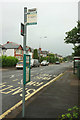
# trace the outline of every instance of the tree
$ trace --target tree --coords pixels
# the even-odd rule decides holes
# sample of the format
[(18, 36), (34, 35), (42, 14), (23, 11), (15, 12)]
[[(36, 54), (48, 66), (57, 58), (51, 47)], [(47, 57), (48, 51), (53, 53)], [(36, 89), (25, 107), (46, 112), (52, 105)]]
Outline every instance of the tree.
[(56, 59), (54, 55), (55, 54), (48, 54), (49, 58), (48, 59), (50, 63), (55, 63)]
[(74, 52), (73, 55), (76, 56), (80, 56), (80, 44), (79, 46), (80, 42), (80, 21), (77, 22), (77, 27), (74, 27), (71, 31), (67, 32), (66, 31), (66, 36), (64, 40), (65, 42), (65, 43), (69, 44), (70, 43), (74, 45), (74, 49), (73, 47)]
[(69, 44), (67, 43), (71, 43), (75, 46), (77, 38), (77, 34), (78, 30), (77, 27), (73, 28), (71, 31), (67, 32), (66, 31), (66, 35), (67, 35), (64, 40), (65, 42), (65, 43)]
[(39, 57), (38, 58), (38, 53), (37, 49), (34, 49), (33, 56), (34, 59), (38, 59)]
[(74, 51), (73, 56), (80, 56), (80, 44), (79, 46), (75, 46), (73, 49)]

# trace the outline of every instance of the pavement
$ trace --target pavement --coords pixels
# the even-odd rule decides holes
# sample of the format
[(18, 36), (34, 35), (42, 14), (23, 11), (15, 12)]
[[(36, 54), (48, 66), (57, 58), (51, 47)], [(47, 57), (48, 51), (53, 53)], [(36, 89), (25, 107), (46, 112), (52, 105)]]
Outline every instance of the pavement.
[[(71, 108), (76, 105), (76, 106), (80, 106), (80, 80), (78, 80), (77, 76), (73, 74), (72, 68), (68, 69), (60, 78), (56, 79), (56, 80), (45, 87), (38, 92), (26, 101), (25, 106), (25, 118), (57, 118), (64, 113), (66, 113), (68, 108)], [(6, 118), (22, 118), (22, 105), (20, 106), (7, 115)]]

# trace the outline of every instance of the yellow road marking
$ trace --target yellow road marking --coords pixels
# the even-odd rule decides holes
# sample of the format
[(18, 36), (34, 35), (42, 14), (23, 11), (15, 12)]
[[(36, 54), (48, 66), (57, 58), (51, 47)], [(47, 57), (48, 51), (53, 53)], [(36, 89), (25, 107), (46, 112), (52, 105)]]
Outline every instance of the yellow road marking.
[(0, 91), (1, 92), (10, 88), (14, 86), (7, 85), (10, 86), (1, 90)]
[(18, 84), (21, 84), (19, 81)]
[(19, 89), (13, 93), (11, 94), (13, 95), (17, 94), (21, 92), (22, 92), (22, 88), (19, 87)]
[(0, 83), (0, 85), (2, 85), (6, 83), (5, 81), (4, 83)]
[(19, 79), (16, 79), (12, 81), (17, 81)]
[(16, 88), (10, 89), (9, 90), (8, 92), (2, 92), (0, 93), (8, 94), (20, 88), (20, 87)]
[[(42, 86), (36, 90), (28, 96), (25, 98), (25, 102), (27, 100), (35, 94), (46, 86), (55, 81), (65, 74), (65, 73), (66, 72), (62, 73), (52, 80)], [(5, 112), (0, 116), (0, 119), (2, 119), (7, 115), (13, 110), (18, 107), (18, 106), (22, 104), (22, 100), (19, 102), (11, 108)]]
[(5, 86), (7, 85), (3, 85), (1, 86), (0, 87), (1, 88)]

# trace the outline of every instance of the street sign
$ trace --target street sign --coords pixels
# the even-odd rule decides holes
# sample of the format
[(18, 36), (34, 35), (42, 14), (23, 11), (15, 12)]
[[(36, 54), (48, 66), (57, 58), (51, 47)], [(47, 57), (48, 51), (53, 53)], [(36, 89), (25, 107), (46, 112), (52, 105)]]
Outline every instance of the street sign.
[(21, 35), (24, 36), (24, 24), (21, 23)]
[(35, 8), (31, 9), (28, 9), (27, 18), (27, 25), (33, 25), (37, 24), (37, 9)]
[(76, 56), (75, 55), (74, 60), (80, 60), (80, 56)]

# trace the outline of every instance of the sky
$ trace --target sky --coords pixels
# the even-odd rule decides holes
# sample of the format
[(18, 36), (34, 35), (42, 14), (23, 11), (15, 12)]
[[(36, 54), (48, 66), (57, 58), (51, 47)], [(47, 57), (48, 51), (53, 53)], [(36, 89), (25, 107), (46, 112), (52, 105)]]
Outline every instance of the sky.
[[(27, 9), (37, 8), (37, 25), (26, 25), (27, 33), (26, 45), (31, 47), (35, 49), (40, 47), (43, 49), (41, 50), (46, 50), (56, 54), (56, 53), (63, 56), (71, 55), (73, 51), (73, 49), (72, 51), (73, 46), (72, 44), (68, 44), (64, 43), (65, 33), (69, 31), (77, 25), (78, 17), (78, 0), (39, 0), (4, 0), (2, 1), (0, 0), (0, 15), (1, 13), (0, 20), (0, 29), (1, 33), (0, 38), (0, 44), (4, 44), (8, 41), (13, 42), (15, 42), (22, 45), (23, 47), (23, 37), (20, 32), (21, 30), (21, 23), (24, 23), (24, 7), (27, 7)], [(46, 39), (45, 37), (46, 35)]]

